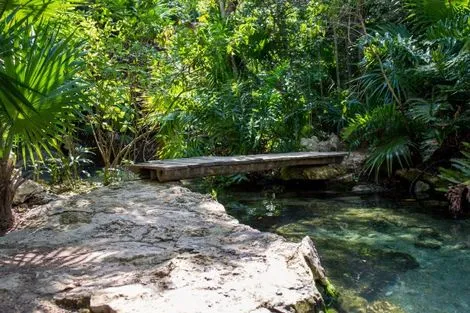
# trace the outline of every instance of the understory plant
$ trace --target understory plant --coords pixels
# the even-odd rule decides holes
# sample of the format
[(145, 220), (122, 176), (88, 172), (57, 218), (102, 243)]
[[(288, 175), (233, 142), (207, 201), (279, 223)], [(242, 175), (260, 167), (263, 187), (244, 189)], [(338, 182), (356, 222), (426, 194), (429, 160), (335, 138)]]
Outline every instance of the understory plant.
[(85, 48), (89, 51), (84, 57), (86, 66), (82, 74), (83, 79), (88, 82), (90, 87), (86, 91), (88, 101), (84, 113), (86, 122), (83, 126), (82, 136), (91, 139), (97, 155), (101, 157), (103, 167), (102, 174), (104, 184), (108, 185), (118, 178), (122, 171), (122, 165), (126, 163), (154, 158), (156, 148), (154, 136), (159, 124), (149, 125), (148, 120), (147, 104), (150, 93), (155, 87), (150, 77), (160, 50), (155, 38), (165, 24), (166, 7), (163, 1), (111, 1), (100, 0), (86, 3), (86, 10), (75, 12), (68, 22), (79, 24), (76, 35), (86, 40)]
[(470, 143), (463, 143), (463, 148), (461, 151), (463, 158), (452, 159), (452, 169), (440, 168), (440, 177), (450, 183), (452, 184), (447, 190), (443, 190), (450, 202), (449, 210), (455, 216), (461, 215), (466, 207), (470, 206)]
[(365, 145), (369, 147), (369, 156), (366, 162), (366, 173), (375, 173), (377, 178), (381, 170), (387, 169), (388, 175), (392, 175), (397, 167), (408, 167), (425, 162), (434, 162), (440, 158), (451, 157), (445, 155), (446, 151), (455, 151), (460, 142), (467, 138), (470, 119), (469, 68), (470, 54), (469, 43), (470, 26), (469, 22), (470, 10), (467, 2), (428, 2), (417, 0), (408, 0), (404, 8), (407, 13), (407, 18), (399, 24), (372, 25), (363, 29), (364, 34), (359, 44), (364, 54), (360, 67), (361, 73), (353, 82), (359, 98), (366, 110), (352, 118), (343, 132), (343, 137), (354, 147)]
[[(320, 97), (318, 89), (327, 75), (327, 63), (332, 57), (322, 40), (325, 30), (322, 19), (326, 8), (313, 2), (267, 1), (250, 0), (246, 1), (217, 1), (175, 2), (174, 22), (168, 24), (160, 39), (162, 50), (162, 56), (154, 73), (155, 80), (162, 86), (155, 91), (150, 108), (156, 113), (156, 121), (160, 124), (159, 141), (162, 145), (159, 154), (162, 158), (204, 155), (227, 155), (272, 152), (284, 152), (299, 149), (300, 138), (309, 129), (314, 101)], [(324, 63), (319, 57), (325, 57)]]
[(30, 165), (34, 180), (39, 181), (44, 176), (46, 177), (48, 184), (68, 189), (72, 189), (77, 186), (81, 179), (85, 177), (90, 177), (90, 173), (87, 171), (87, 167), (92, 166), (93, 161), (89, 158), (95, 154), (88, 148), (80, 146), (69, 146), (69, 149), (65, 149), (65, 153), (54, 152), (52, 156), (49, 155), (41, 160), (36, 160), (35, 163)]

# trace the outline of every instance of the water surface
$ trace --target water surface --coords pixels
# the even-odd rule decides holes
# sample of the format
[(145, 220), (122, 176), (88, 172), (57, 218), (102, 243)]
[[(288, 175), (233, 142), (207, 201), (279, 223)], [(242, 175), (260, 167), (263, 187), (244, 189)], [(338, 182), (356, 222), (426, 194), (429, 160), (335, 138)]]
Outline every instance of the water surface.
[(261, 230), (275, 232), (291, 240), (297, 241), (308, 235), (314, 240), (330, 280), (345, 293), (351, 292), (356, 296), (371, 303), (375, 301), (386, 301), (400, 307), (407, 313), (470, 313), (470, 220), (455, 220), (450, 217), (441, 203), (429, 200), (419, 201), (412, 199), (387, 198), (376, 195), (362, 196), (303, 190), (286, 191), (281, 187), (266, 191), (229, 190), (219, 195), (218, 200), (226, 206), (228, 212), (244, 223)]

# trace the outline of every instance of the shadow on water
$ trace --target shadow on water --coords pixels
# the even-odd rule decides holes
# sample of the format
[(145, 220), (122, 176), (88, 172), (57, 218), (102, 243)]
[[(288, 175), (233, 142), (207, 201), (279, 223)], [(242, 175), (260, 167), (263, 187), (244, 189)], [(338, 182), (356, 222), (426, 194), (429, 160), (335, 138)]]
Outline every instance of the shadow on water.
[(369, 301), (386, 301), (402, 307), (403, 311), (387, 311), (383, 312), (434, 313), (455, 313), (470, 312), (470, 238), (470, 220), (453, 220), (448, 214), (444, 203), (434, 199), (417, 200), (404, 198), (393, 195), (388, 197), (379, 195), (360, 196), (344, 192), (322, 191), (316, 189), (274, 185), (267, 188), (240, 187), (218, 194), (218, 200), (226, 206), (227, 211), (242, 222), (260, 230), (274, 232), (296, 242), (308, 234), (316, 244), (329, 277), (340, 289), (351, 291), (356, 295)]

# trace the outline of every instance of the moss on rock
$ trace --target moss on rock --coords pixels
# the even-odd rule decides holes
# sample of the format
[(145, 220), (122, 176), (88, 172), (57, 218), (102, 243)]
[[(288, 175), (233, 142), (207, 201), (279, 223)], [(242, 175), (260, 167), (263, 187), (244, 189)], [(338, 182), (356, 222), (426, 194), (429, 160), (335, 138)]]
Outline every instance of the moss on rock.
[(399, 307), (387, 301), (375, 301), (367, 307), (367, 313), (405, 313), (405, 311)]
[(72, 224), (83, 223), (89, 224), (90, 223), (92, 219), (90, 215), (86, 213), (82, 212), (67, 211), (67, 212), (62, 213), (60, 216), (60, 223), (64, 225), (68, 225)]

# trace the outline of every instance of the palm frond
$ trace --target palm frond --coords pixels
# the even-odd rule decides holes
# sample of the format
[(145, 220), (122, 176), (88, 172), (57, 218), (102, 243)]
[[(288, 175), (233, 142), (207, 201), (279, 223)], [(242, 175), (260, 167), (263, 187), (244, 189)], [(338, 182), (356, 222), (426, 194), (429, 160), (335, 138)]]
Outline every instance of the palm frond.
[(19, 12), (14, 16), (17, 18), (22, 18), (27, 17), (31, 19), (49, 19), (58, 15), (58, 14), (62, 14), (72, 10), (80, 5), (86, 4), (88, 0), (75, 0), (71, 1), (61, 0), (0, 0), (0, 19), (4, 13), (17, 10)]
[(395, 136), (386, 141), (384, 141), (380, 144), (372, 147), (365, 164), (365, 170), (369, 175), (375, 172), (375, 177), (377, 181), (381, 169), (385, 165), (388, 175), (392, 175), (396, 162), (402, 169), (411, 165), (411, 152), (410, 148), (413, 144), (412, 140), (407, 136)]
[(408, 19), (416, 29), (424, 29), (433, 24), (439, 21), (450, 19), (462, 12), (468, 12), (469, 8), (469, 2), (465, 0), (443, 1), (445, 0), (406, 0), (405, 5), (408, 11)]
[[(34, 160), (34, 156), (41, 156), (43, 151), (48, 152), (53, 139), (64, 133), (67, 123), (74, 115), (69, 113), (80, 100), (80, 83), (75, 77), (76, 72), (81, 68), (79, 43), (73, 41), (71, 36), (63, 39), (60, 36), (60, 29), (44, 23), (35, 24), (23, 19), (21, 26), (15, 28), (11, 52), (1, 55), (2, 62), (0, 69), (0, 83), (3, 88), (0, 89), (0, 120), (4, 126), (0, 135), (4, 139), (0, 149), (0, 157), (7, 157), (14, 144), (18, 146), (25, 159), (30, 158)], [(0, 31), (0, 36), (9, 33), (8, 24), (2, 24)]]
[(391, 175), (396, 164), (403, 168), (411, 164), (411, 149), (414, 145), (413, 141), (408, 131), (407, 121), (406, 117), (393, 105), (382, 105), (365, 114), (356, 116), (343, 131), (343, 138), (348, 142), (358, 145), (362, 143), (368, 143), (370, 146), (370, 151), (365, 166), (365, 171), (369, 176), (374, 172), (377, 178), (382, 168), (385, 166), (388, 174)]
[(452, 168), (440, 168), (440, 177), (445, 180), (453, 184), (470, 184), (470, 143), (465, 142), (461, 151), (463, 158), (457, 158), (451, 159), (452, 164)]

